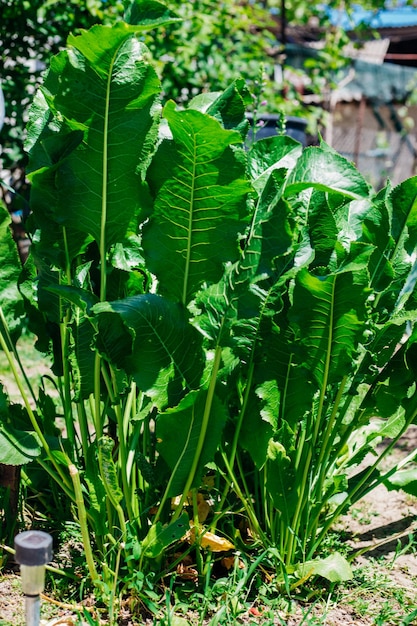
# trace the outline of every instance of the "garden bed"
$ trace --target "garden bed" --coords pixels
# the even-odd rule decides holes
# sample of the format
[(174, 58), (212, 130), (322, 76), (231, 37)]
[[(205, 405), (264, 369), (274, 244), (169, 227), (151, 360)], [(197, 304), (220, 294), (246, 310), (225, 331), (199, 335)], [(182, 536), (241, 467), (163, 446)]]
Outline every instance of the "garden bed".
[[(338, 525), (337, 535), (355, 550), (369, 549), (353, 562), (354, 580), (338, 585), (334, 590), (310, 602), (299, 602), (295, 599), (289, 612), (279, 608), (277, 600), (271, 600), (271, 607), (264, 603), (251, 606), (236, 619), (236, 624), (253, 624), (297, 626), (301, 624), (337, 626), (409, 625), (417, 622), (417, 604), (415, 591), (417, 586), (417, 543), (415, 539), (417, 512), (417, 499), (402, 492), (388, 492), (382, 484), (360, 501)], [(14, 571), (5, 571), (0, 577), (0, 626), (24, 626), (24, 604), (18, 573)], [(68, 616), (72, 614), (67, 608), (60, 608), (57, 595), (49, 588), (42, 605), (42, 625), (53, 619), (54, 624), (64, 626), (72, 624)], [(195, 607), (188, 612), (179, 607), (186, 622), (179, 621), (178, 626), (216, 624), (216, 611), (202, 622)], [(162, 609), (159, 621), (150, 618), (139, 620), (122, 611), (119, 623), (125, 626), (139, 623), (148, 626), (170, 624)], [(411, 427), (407, 435), (402, 438), (393, 454), (399, 456), (409, 452), (417, 446), (417, 427)], [(59, 601), (64, 603), (64, 593), (60, 590)], [(176, 622), (171, 619), (171, 624), (175, 626)], [(223, 601), (219, 600), (219, 610)]]

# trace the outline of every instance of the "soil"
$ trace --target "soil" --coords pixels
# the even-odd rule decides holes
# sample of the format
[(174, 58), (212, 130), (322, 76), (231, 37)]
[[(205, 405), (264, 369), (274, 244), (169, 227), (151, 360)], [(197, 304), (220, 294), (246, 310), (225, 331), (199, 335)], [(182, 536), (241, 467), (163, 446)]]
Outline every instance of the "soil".
[[(341, 586), (330, 598), (328, 603), (321, 601), (308, 605), (295, 602), (290, 613), (277, 615), (272, 619), (266, 607), (253, 607), (251, 611), (239, 616), (234, 623), (246, 625), (252, 624), (300, 626), (304, 624), (308, 625), (347, 626), (417, 625), (417, 542), (414, 543), (414, 534), (417, 529), (417, 498), (401, 492), (388, 492), (384, 486), (380, 486), (353, 507), (348, 516), (344, 517), (337, 527), (354, 551), (364, 551), (352, 563), (354, 580)], [(25, 626), (24, 603), (18, 574), (6, 574), (0, 575), (0, 626)], [(55, 605), (50, 597), (45, 597), (42, 602), (41, 617), (41, 626), (79, 626), (75, 619), (71, 617), (67, 607)], [(403, 455), (417, 448), (417, 426), (411, 428), (399, 443), (394, 454)], [(194, 625), (199, 621), (189, 613), (185, 620), (171, 621), (172, 626)], [(152, 626), (153, 620), (144, 620), (143, 625)], [(227, 626), (232, 622), (221, 620), (218, 624)], [(123, 626), (130, 626), (128, 618)]]

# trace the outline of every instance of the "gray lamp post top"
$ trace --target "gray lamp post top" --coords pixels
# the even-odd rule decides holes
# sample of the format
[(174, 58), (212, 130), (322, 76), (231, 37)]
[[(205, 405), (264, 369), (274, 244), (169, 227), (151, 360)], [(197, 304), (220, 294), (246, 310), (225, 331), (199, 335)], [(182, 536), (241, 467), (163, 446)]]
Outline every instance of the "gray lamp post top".
[(52, 537), (47, 532), (32, 530), (19, 533), (15, 538), (15, 561), (21, 565), (33, 566), (45, 565), (52, 560)]

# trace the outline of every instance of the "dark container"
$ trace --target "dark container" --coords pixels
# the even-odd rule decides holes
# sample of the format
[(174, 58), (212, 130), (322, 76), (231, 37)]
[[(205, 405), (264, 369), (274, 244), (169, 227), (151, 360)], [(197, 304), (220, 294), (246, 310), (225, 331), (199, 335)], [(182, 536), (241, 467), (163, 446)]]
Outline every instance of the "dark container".
[[(277, 135), (281, 124), (281, 114), (262, 114), (256, 116), (256, 127), (255, 134), (256, 140), (262, 139), (268, 137)], [(305, 148), (307, 144), (307, 135), (306, 130), (308, 121), (303, 118), (292, 116), (285, 117), (285, 134), (300, 142)], [(248, 141), (251, 141), (253, 134), (252, 127), (248, 134)], [(248, 114), (247, 117), (251, 123), (253, 119), (253, 114)]]

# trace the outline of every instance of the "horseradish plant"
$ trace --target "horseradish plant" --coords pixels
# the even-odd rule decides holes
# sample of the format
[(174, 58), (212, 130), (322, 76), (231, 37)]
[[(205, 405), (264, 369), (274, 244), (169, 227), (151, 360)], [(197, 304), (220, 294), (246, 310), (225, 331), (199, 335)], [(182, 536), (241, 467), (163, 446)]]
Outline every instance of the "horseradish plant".
[[(50, 69), (31, 109), (27, 142), (31, 187), (31, 215), (27, 225), (32, 241), (30, 256), (20, 273), (5, 214), (1, 234), (1, 345), (24, 401), (21, 409), (8, 402), (4, 387), (1, 406), (1, 462), (17, 465), (39, 464), (73, 505), (82, 533), (91, 580), (103, 594), (117, 579), (140, 586), (147, 571), (161, 577), (178, 565), (184, 552), (193, 554), (199, 574), (208, 574), (215, 551), (247, 551), (275, 573), (276, 584), (290, 589), (314, 574), (336, 581), (350, 577), (349, 565), (339, 554), (324, 554), (321, 546), (335, 519), (380, 482), (415, 492), (415, 471), (397, 466), (381, 472), (381, 462), (416, 417), (415, 251), (417, 240), (417, 178), (375, 193), (354, 166), (324, 144), (306, 149), (288, 137), (276, 136), (245, 147), (247, 90), (240, 79), (222, 94), (202, 94), (181, 111), (171, 102), (160, 105), (161, 89), (140, 32), (172, 18), (160, 4), (146, 2), (133, 5), (124, 24), (94, 27), (68, 39), (68, 48), (52, 59)], [(32, 391), (20, 373), (15, 339), (24, 304), (27, 323), (41, 353), (52, 356), (52, 372)], [(375, 446), (383, 439), (389, 440), (383, 451)]]

